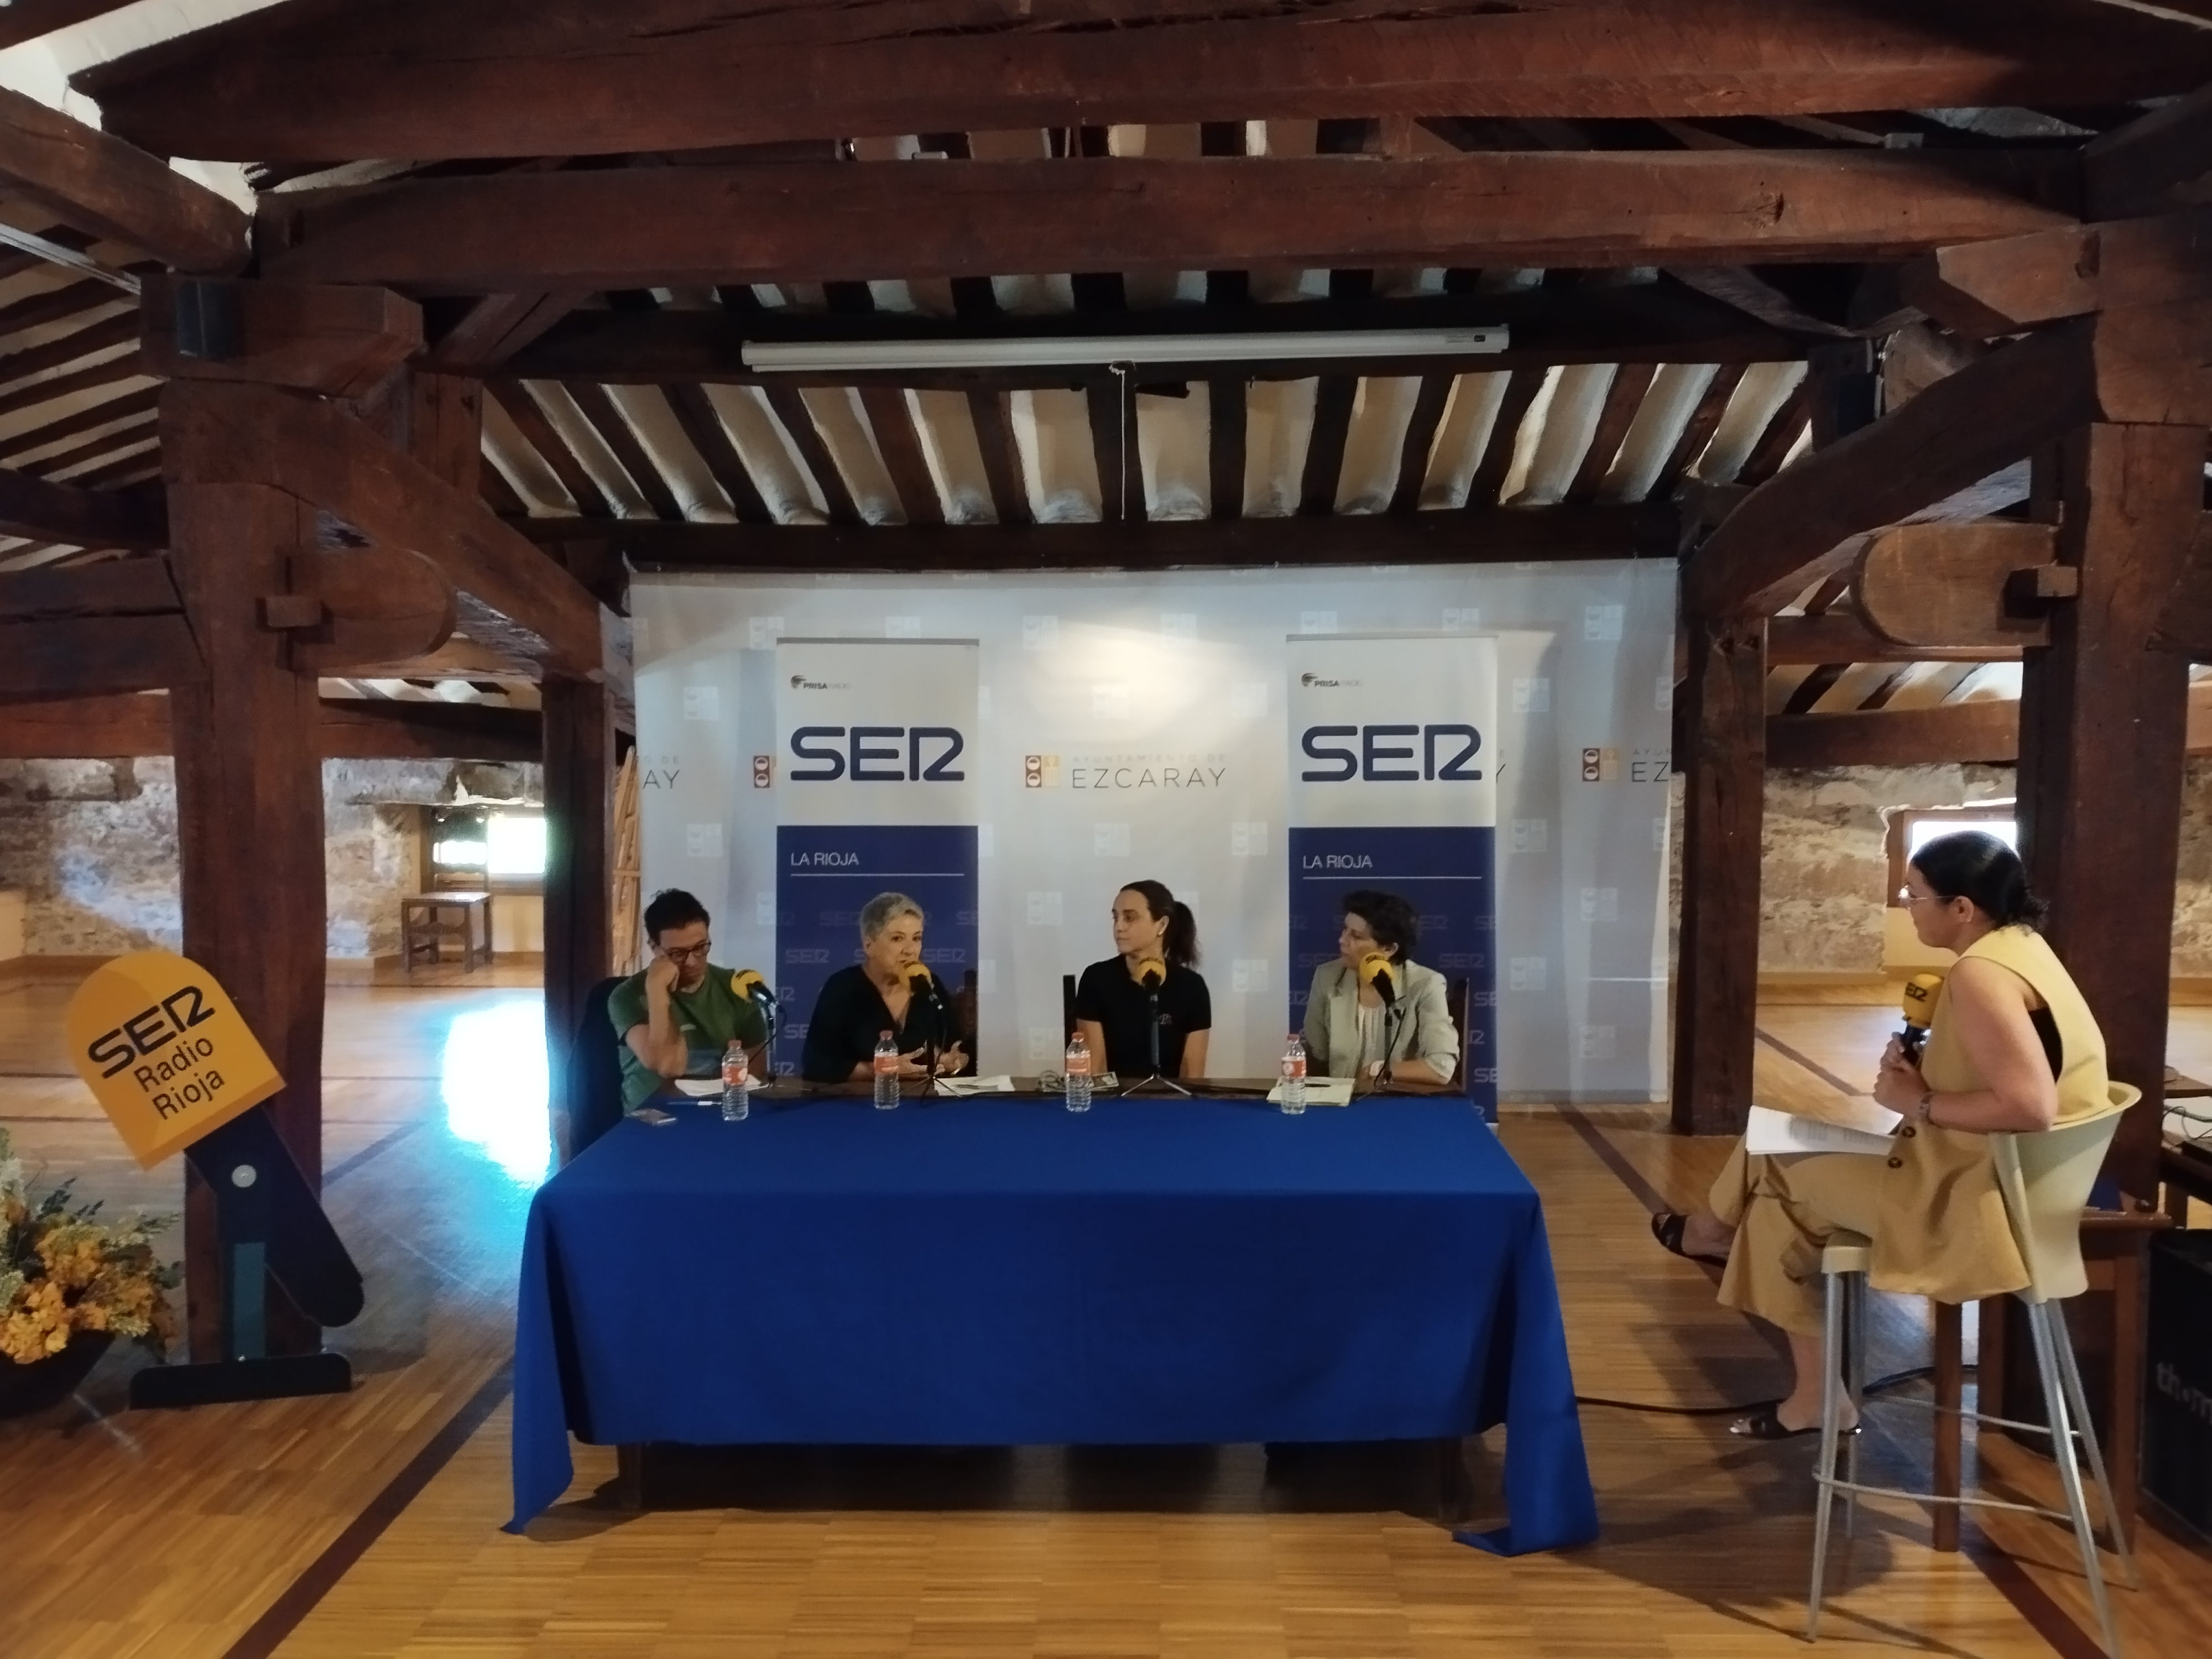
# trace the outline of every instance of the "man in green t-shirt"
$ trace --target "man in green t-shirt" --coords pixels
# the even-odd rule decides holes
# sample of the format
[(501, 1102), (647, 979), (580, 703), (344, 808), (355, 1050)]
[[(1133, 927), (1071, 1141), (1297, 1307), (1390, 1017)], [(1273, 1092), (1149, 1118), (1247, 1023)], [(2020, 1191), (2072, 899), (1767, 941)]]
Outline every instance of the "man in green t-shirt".
[(732, 970), (709, 964), (709, 918), (697, 899), (688, 892), (672, 889), (656, 894), (644, 912), (644, 926), (654, 952), (647, 969), (623, 981), (611, 993), (608, 1006), (612, 1026), (620, 1039), (625, 1113), (635, 1112), (676, 1078), (719, 1077), (724, 1053), (731, 1041), (743, 1041), (757, 1070), (769, 1034), (761, 1006), (734, 988)]

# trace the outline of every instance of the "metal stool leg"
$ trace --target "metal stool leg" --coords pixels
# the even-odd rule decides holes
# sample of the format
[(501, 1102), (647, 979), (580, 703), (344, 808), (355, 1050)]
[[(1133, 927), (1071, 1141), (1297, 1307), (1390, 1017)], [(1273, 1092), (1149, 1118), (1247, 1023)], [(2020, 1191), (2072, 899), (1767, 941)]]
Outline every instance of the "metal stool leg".
[[(1867, 1276), (1855, 1273), (1845, 1279), (1847, 1296), (1844, 1345), (1846, 1354), (1845, 1395), (1863, 1417), (1867, 1376), (1866, 1349), (1869, 1336), (1867, 1307)], [(1844, 1479), (1855, 1487), (1860, 1480), (1860, 1435), (1853, 1435), (1844, 1444)], [(1847, 1537), (1855, 1535), (1859, 1495), (1854, 1489), (1844, 1495), (1844, 1530)], [(1826, 1361), (1832, 1368), (1837, 1364), (1837, 1357), (1832, 1352)]]
[(2085, 1576), (2102, 1632), (2104, 1650), (2111, 1659), (2120, 1659), (2121, 1650), (2105, 1585), (2075, 1452), (2072, 1423), (2049, 1303), (2032, 1303), (2028, 1309), (2054, 1456), (2074, 1528)]
[(2121, 1527), (2100, 1443), (2089, 1415), (2075, 1353), (2060, 1304), (2046, 1303), (2057, 1354), (2070, 1413), (2075, 1416), (2111, 1534), (2114, 1551), (2124, 1570), (2124, 1581), (2130, 1589), (2140, 1589), (2140, 1577), (2129, 1542)]
[(1807, 1627), (1807, 1641), (1816, 1640), (1825, 1587), (1833, 1490), (1833, 1473), (1840, 1427), (1841, 1392), (1837, 1362), (1842, 1334), (1844, 1291), (1838, 1275), (1825, 1276), (1825, 1299), (1821, 1430), (1819, 1457), (1815, 1467), (1816, 1510), (1812, 1575)]

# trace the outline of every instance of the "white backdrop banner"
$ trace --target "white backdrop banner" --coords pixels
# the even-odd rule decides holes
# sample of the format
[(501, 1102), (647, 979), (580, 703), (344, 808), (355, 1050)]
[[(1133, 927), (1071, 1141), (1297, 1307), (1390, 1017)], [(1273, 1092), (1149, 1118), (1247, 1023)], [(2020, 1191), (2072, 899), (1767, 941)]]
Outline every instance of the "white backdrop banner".
[(774, 1057), (778, 1072), (796, 1071), (811, 1013), (824, 979), (859, 958), (858, 912), (875, 895), (898, 890), (915, 899), (926, 913), (923, 958), (956, 991), (977, 960), (976, 723), (979, 649), (976, 641), (787, 639), (775, 647), (775, 749), (757, 769), (775, 800), (775, 983), (781, 1012)]
[[(1346, 643), (1394, 675), (1404, 652), (1490, 643), (1496, 713), (1474, 762), (1484, 776), (1494, 835), (1495, 1064), (1504, 1097), (1651, 1100), (1663, 1093), (1668, 787), (1674, 583), (1671, 562), (1185, 573), (638, 579), (634, 584), (645, 888), (688, 887), (712, 910), (720, 959), (777, 967), (778, 824), (799, 824), (787, 732), (779, 730), (782, 639), (827, 635), (908, 645), (936, 637), (977, 640), (974, 732), (952, 768), (969, 773), (980, 883), (975, 946), (983, 1072), (1031, 1072), (1060, 1054), (1061, 977), (1112, 953), (1108, 909), (1121, 884), (1160, 879), (1194, 908), (1215, 1018), (1210, 1067), (1222, 1076), (1272, 1072), (1295, 996), (1311, 977), (1294, 962), (1287, 907), (1293, 810), (1288, 643), (1344, 635), (1399, 636)], [(848, 773), (854, 723), (904, 727), (898, 764), (913, 770), (912, 726), (940, 723), (916, 698), (841, 719)], [(1361, 716), (1353, 724), (1449, 724), (1419, 712)], [(957, 947), (933, 908), (927, 943)], [(1439, 737), (1436, 764), (1456, 763), (1456, 750)]]
[(1288, 890), (1291, 1026), (1302, 1024), (1314, 969), (1336, 959), (1343, 898), (1355, 890), (1380, 890), (1407, 900), (1419, 915), (1419, 938), (1411, 958), (1468, 986), (1468, 1091), (1494, 1119), (1498, 1091), (1494, 1023), (1494, 847), (1496, 817), (1496, 641), (1489, 637), (1295, 636), (1286, 641), (1289, 755)]

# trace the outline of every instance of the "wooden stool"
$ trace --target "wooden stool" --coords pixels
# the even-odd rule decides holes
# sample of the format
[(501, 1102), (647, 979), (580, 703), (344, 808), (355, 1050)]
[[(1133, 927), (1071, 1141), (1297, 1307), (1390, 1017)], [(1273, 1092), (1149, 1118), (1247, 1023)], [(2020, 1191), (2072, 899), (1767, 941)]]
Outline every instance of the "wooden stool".
[(487, 963), (492, 959), (491, 895), (489, 891), (449, 891), (414, 895), (402, 899), (403, 957), (406, 971), (411, 975), (421, 954), (433, 965), (444, 962), (442, 947), (446, 939), (458, 938), (461, 944), (463, 971), (473, 971), (480, 958)]

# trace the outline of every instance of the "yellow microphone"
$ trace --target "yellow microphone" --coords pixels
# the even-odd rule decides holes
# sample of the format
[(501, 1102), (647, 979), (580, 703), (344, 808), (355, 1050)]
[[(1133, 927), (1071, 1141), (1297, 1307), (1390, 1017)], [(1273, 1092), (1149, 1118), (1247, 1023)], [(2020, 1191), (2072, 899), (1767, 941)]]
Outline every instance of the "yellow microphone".
[(936, 980), (931, 969), (923, 963), (917, 961), (906, 966), (904, 972), (911, 988), (933, 1002), (939, 1000)]
[(1398, 991), (1397, 970), (1390, 957), (1381, 951), (1370, 951), (1362, 957), (1357, 971), (1362, 983), (1373, 983), (1386, 1006), (1395, 1003)]
[(732, 972), (730, 983), (732, 992), (741, 997), (772, 997), (773, 994), (763, 976), (757, 971), (750, 969), (742, 969)]
[(1161, 957), (1152, 957), (1141, 959), (1136, 965), (1135, 977), (1139, 984), (1148, 990), (1157, 990), (1164, 984), (1167, 964)]
[(1944, 982), (1943, 975), (1933, 973), (1923, 973), (1913, 975), (1901, 988), (1900, 1000), (1904, 1027), (1899, 1037), (1905, 1057), (1917, 1064), (1930, 1025), (1935, 1003)]

